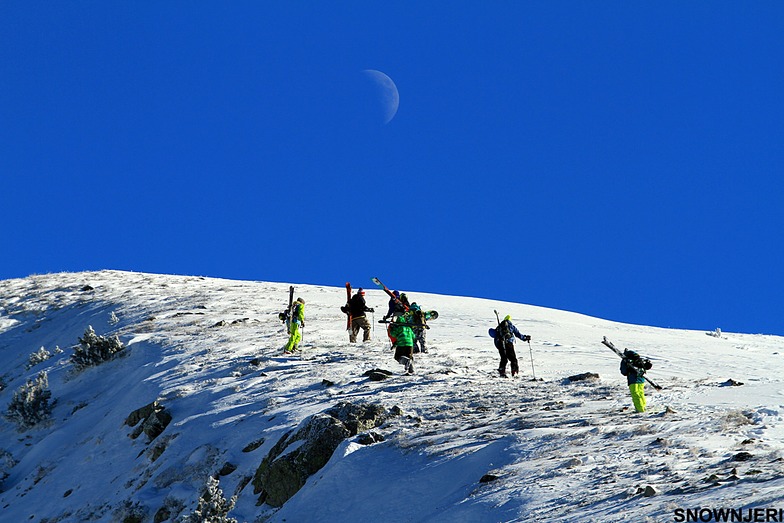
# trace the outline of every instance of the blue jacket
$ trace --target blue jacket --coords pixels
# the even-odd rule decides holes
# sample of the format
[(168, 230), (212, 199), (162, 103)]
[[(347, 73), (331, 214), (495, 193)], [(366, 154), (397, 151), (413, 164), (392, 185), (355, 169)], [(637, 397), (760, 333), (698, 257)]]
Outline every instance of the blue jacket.
[[(514, 343), (514, 338), (516, 337), (522, 340), (523, 336), (510, 320), (504, 320), (495, 330), (495, 340), (499, 342)], [(500, 327), (505, 321), (508, 325), (509, 329), (509, 335), (505, 339), (501, 339)]]

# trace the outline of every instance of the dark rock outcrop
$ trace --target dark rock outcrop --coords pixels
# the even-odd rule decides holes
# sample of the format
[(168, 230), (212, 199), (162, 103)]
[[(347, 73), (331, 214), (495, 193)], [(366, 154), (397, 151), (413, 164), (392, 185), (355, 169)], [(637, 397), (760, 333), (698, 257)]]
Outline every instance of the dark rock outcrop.
[(264, 459), (253, 477), (254, 493), (259, 495), (258, 504), (266, 503), (274, 507), (280, 507), (303, 487), (307, 478), (322, 468), (329, 460), (341, 442), (347, 438), (380, 426), (391, 416), (384, 407), (376, 405), (341, 403), (326, 411), (313, 415), (303, 421), (299, 427), (283, 436)]
[(150, 442), (161, 434), (172, 420), (172, 415), (164, 409), (166, 408), (155, 401), (130, 413), (126, 419), (125, 424), (132, 427), (137, 426), (130, 435), (133, 440), (143, 433), (148, 436)]
[(573, 382), (591, 380), (599, 379), (600, 378), (599, 374), (588, 372), (580, 374), (571, 376), (566, 378), (569, 382)]

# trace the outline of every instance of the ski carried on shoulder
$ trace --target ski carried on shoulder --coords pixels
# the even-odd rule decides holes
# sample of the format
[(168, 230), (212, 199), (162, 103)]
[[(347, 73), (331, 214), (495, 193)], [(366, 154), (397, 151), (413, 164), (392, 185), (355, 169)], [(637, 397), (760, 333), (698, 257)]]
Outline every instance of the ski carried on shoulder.
[(287, 329), (288, 331), (292, 309), (293, 304), (294, 286), (289, 286), (289, 294), (288, 305), (287, 309), (283, 312), (279, 313), (278, 316), (281, 321), (286, 324)]
[(371, 278), (372, 282), (380, 288), (400, 307), (406, 311), (410, 308), (404, 304), (397, 296), (377, 278)]
[(352, 322), (350, 310), (351, 292), (351, 284), (347, 281), (345, 285), (347, 296), (347, 300), (345, 308), (345, 311), (347, 315), (347, 324), (346, 331), (351, 330), (352, 326)]
[(430, 326), (424, 323), (399, 322), (392, 320), (379, 320), (378, 324), (379, 323), (388, 324), (393, 324), (397, 326), (420, 327), (422, 327), (426, 329), (430, 329)]
[[(629, 365), (629, 361), (626, 357), (621, 350), (614, 346), (614, 344), (605, 337), (603, 337), (602, 344), (608, 347), (614, 352), (622, 359), (627, 361)], [(655, 383), (643, 374), (642, 377), (652, 386), (657, 390), (662, 390), (663, 388)]]

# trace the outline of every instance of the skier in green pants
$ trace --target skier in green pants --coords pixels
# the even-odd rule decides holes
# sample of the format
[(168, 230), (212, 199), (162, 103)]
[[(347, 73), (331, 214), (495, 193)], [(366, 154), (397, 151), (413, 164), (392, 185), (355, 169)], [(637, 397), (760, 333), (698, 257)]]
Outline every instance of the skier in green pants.
[(646, 371), (653, 367), (649, 359), (643, 357), (631, 350), (625, 349), (623, 358), (620, 365), (620, 371), (622, 375), (626, 376), (632, 399), (635, 408), (637, 412), (645, 412), (646, 406), (646, 401), (644, 393), (645, 380), (644, 375)]
[(290, 316), (289, 332), (290, 336), (288, 341), (284, 348), (284, 352), (287, 354), (291, 354), (297, 349), (302, 337), (301, 329), (304, 327), (304, 300), (299, 296), (295, 302), (294, 302)]

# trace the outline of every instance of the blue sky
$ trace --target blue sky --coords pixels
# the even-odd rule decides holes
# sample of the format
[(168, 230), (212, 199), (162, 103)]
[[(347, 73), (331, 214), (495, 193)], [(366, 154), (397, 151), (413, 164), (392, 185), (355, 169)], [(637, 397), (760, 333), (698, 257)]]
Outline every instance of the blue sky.
[[(50, 272), (113, 269), (343, 286), (344, 281), (369, 287), (373, 275), (395, 288), (507, 300), (581, 312), (613, 320), (669, 327), (783, 334), (780, 300), (784, 290), (780, 175), (784, 166), (784, 5), (778, 2), (339, 2), (38, 2), (10, 0), (0, 3), (0, 204), (4, 218), (0, 279)], [(396, 116), (385, 126), (367, 104), (366, 68), (382, 71), (396, 83), (401, 102)]]

